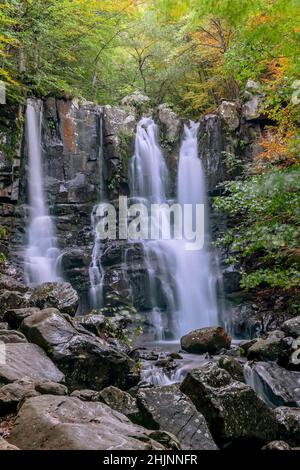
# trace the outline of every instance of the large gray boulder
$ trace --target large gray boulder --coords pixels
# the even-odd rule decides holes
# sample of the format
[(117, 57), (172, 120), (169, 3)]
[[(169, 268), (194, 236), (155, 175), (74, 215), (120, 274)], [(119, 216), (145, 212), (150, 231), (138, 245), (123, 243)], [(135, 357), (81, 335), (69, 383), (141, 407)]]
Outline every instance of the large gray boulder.
[(41, 309), (50, 308), (56, 308), (62, 312), (71, 315), (75, 315), (78, 307), (79, 302), (79, 298), (77, 292), (72, 288), (71, 284), (65, 282), (63, 283), (45, 283), (41, 285), (34, 288), (31, 295), (30, 300), (30, 304)]
[(150, 429), (158, 429), (168, 431), (175, 435), (184, 450), (216, 450), (217, 447), (212, 437), (202, 414), (198, 412), (194, 405), (191, 402), (179, 389), (177, 385), (169, 385), (171, 386), (149, 388), (141, 389), (137, 395), (137, 402), (142, 415), (142, 422), (144, 426)]
[(274, 414), (262, 400), (257, 396), (252, 388), (245, 384), (233, 380), (228, 372), (218, 367), (217, 365), (211, 363), (201, 368), (192, 370), (187, 376), (181, 385), (182, 392), (189, 396), (196, 407), (204, 416), (209, 426), (211, 432), (218, 445), (230, 445), (248, 439), (258, 443), (265, 443), (272, 440), (276, 437), (277, 425)]
[(150, 102), (150, 98), (147, 96), (138, 91), (134, 91), (131, 95), (127, 95), (127, 96), (123, 98), (121, 102), (122, 106), (129, 106), (135, 108), (141, 109), (144, 105), (149, 107)]
[(177, 114), (166, 104), (159, 105), (157, 110), (159, 123), (162, 125), (164, 135), (167, 141), (171, 143), (179, 139), (182, 128), (182, 124)]
[(125, 416), (111, 409), (103, 403), (85, 402), (73, 397), (59, 397), (47, 395), (27, 399), (20, 409), (10, 436), (10, 442), (23, 450), (144, 450), (164, 450), (163, 446), (149, 438), (150, 432), (134, 424)]
[(255, 387), (265, 400), (275, 406), (300, 406), (300, 372), (285, 370), (287, 369), (281, 367), (274, 363), (264, 362), (258, 362), (251, 365), (250, 366), (252, 370), (252, 377), (249, 379), (254, 382)]
[(0, 361), (0, 385), (6, 384), (17, 380), (26, 379), (30, 379), (34, 381), (43, 381), (64, 382), (64, 374), (57, 368), (40, 347), (34, 344), (24, 343), (10, 343), (5, 345), (5, 361)]
[(90, 388), (98, 390), (110, 385), (115, 385), (120, 387), (124, 387), (133, 362), (124, 354), (109, 346), (107, 342), (95, 336), (82, 328), (80, 331), (74, 327), (71, 317), (61, 314), (57, 309), (45, 309), (26, 318), (22, 323), (21, 328), (28, 340), (42, 347), (66, 375), (68, 386), (73, 389), (79, 388)]
[(293, 446), (300, 446), (300, 408), (279, 407), (275, 409), (276, 420), (277, 419), (279, 427), (279, 437)]
[(245, 94), (244, 92), (245, 98), (245, 102), (243, 108), (243, 117), (248, 121), (255, 120), (261, 118), (261, 109), (263, 97), (260, 85), (259, 83), (252, 80), (248, 80), (246, 87)]
[(219, 351), (224, 348), (229, 350), (231, 343), (231, 338), (229, 334), (221, 327), (208, 327), (195, 330), (187, 334), (181, 338), (181, 348), (189, 353), (202, 354), (207, 352), (213, 354)]
[(275, 331), (268, 334), (267, 338), (260, 338), (248, 349), (247, 356), (248, 360), (269, 361), (274, 361), (284, 357), (284, 356), (288, 357), (290, 353), (290, 346), (285, 340), (285, 334), (281, 331)]
[(235, 102), (227, 101), (222, 101), (221, 105), (220, 105), (218, 110), (221, 117), (230, 131), (232, 131), (236, 130), (239, 126), (240, 122), (239, 115), (238, 106)]

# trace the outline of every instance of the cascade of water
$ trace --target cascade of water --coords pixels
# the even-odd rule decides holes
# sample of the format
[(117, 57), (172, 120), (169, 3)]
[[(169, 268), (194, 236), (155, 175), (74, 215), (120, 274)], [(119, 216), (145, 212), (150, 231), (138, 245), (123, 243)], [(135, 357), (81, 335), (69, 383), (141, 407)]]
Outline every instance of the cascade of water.
[[(96, 214), (98, 205), (95, 205), (92, 211), (91, 218), (91, 225), (93, 229), (94, 237), (94, 244), (92, 252), (92, 259), (91, 264), (89, 268), (89, 280), (90, 282), (89, 299), (90, 306), (93, 308), (98, 308), (102, 307), (103, 303), (103, 274), (101, 264), (99, 259), (101, 252), (101, 241), (98, 235), (97, 230), (97, 219)], [(99, 145), (98, 159), (99, 161), (99, 172), (101, 176), (102, 174), (103, 148), (103, 117), (102, 112), (99, 116), (99, 136), (100, 134)], [(100, 181), (100, 193), (101, 191), (101, 186), (102, 186)], [(100, 194), (100, 201), (102, 198), (102, 194)]]
[(97, 205), (93, 209), (91, 217), (91, 224), (93, 228), (94, 236), (94, 244), (92, 254), (92, 261), (89, 270), (90, 289), (89, 293), (90, 305), (93, 308), (98, 308), (102, 306), (103, 297), (102, 292), (103, 294), (103, 276), (101, 266), (99, 259), (101, 247), (101, 241), (98, 236), (96, 228), (97, 224), (96, 215)]
[[(217, 309), (215, 291), (215, 278), (212, 273), (210, 265), (210, 257), (207, 247), (208, 230), (206, 231), (205, 242), (202, 250), (192, 251), (186, 250), (186, 239), (172, 239), (140, 240), (143, 243), (148, 274), (154, 324), (156, 328), (158, 341), (164, 339), (162, 324), (171, 332), (175, 338), (197, 328), (217, 324)], [(147, 205), (153, 204), (162, 204), (166, 206), (159, 209), (160, 220), (159, 232), (161, 236), (162, 227), (172, 224), (166, 214), (168, 174), (162, 151), (159, 146), (157, 126), (151, 118), (143, 118), (138, 124), (136, 136), (135, 153), (131, 163), (132, 196)], [(193, 216), (196, 212), (196, 204), (206, 204), (205, 178), (201, 162), (198, 156), (198, 147), (197, 138), (198, 124), (191, 123), (190, 127), (185, 125), (183, 141), (181, 146), (178, 176), (178, 201), (184, 211), (184, 204), (191, 204)], [(169, 314), (166, 321), (166, 315), (161, 312), (159, 297), (162, 293), (164, 298), (165, 308)]]
[(28, 100), (26, 112), (26, 136), (28, 149), (29, 167), (29, 191), (30, 213), (30, 222), (28, 232), (28, 243), (25, 255), (25, 275), (28, 284), (33, 285), (40, 284), (44, 282), (55, 282), (60, 280), (57, 270), (57, 262), (59, 255), (59, 251), (56, 245), (56, 240), (54, 227), (46, 205), (44, 193), (41, 154), (41, 128), (42, 108), (41, 103), (32, 100)]
[[(152, 118), (143, 118), (138, 124), (137, 128), (135, 146), (135, 152), (131, 162), (131, 194), (137, 202), (145, 204), (150, 212), (151, 204), (167, 204), (166, 193), (168, 182), (168, 173), (161, 148), (158, 143), (158, 129)], [(176, 296), (175, 288), (176, 284), (174, 276), (175, 271), (174, 266), (174, 257), (168, 241), (159, 239), (153, 240), (141, 240), (143, 246), (149, 282), (149, 287), (152, 309), (152, 321), (156, 330), (156, 340), (164, 340), (164, 330), (168, 329), (174, 333), (176, 326), (174, 322), (175, 317), (166, 319), (166, 315), (162, 313), (160, 306), (164, 302), (169, 313), (171, 313), (176, 310), (175, 300)], [(162, 208), (159, 215), (163, 223), (159, 223), (158, 231), (160, 232), (163, 224), (168, 222), (165, 219), (164, 209)], [(158, 297), (163, 296), (163, 302)]]
[(218, 323), (218, 317), (215, 287), (216, 281), (216, 276), (212, 273), (210, 252), (208, 250), (208, 243), (209, 233), (206, 209), (207, 205), (205, 182), (205, 177), (201, 161), (198, 155), (198, 143), (197, 136), (199, 124), (195, 123), (191, 123), (189, 128), (186, 124), (184, 131), (184, 135), (180, 153), (178, 176), (178, 201), (182, 208), (184, 204), (191, 204), (193, 208), (193, 215), (197, 204), (203, 204), (205, 208), (204, 227), (204, 245), (201, 250), (191, 251), (186, 250), (181, 242), (178, 244), (176, 252), (177, 264), (177, 279), (178, 295), (180, 300), (179, 311), (179, 324), (180, 332), (183, 334), (196, 328), (214, 325)]

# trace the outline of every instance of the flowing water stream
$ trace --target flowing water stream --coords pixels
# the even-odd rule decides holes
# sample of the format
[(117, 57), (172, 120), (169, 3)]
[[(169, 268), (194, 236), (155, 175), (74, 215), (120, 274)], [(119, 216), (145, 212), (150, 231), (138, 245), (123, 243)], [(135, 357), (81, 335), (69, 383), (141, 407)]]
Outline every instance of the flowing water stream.
[(28, 150), (29, 197), (30, 211), (30, 221), (28, 231), (28, 242), (25, 254), (25, 274), (26, 280), (29, 285), (37, 285), (46, 282), (55, 282), (61, 280), (58, 271), (58, 260), (60, 253), (56, 243), (55, 230), (51, 216), (49, 214), (45, 198), (42, 166), (41, 137), (42, 107), (42, 103), (35, 100), (28, 100), (26, 114), (26, 139)]
[[(152, 320), (156, 329), (156, 340), (164, 340), (164, 330), (171, 331), (174, 339), (194, 329), (217, 324), (217, 307), (215, 289), (215, 277), (212, 273), (210, 255), (208, 248), (208, 224), (205, 223), (204, 246), (199, 250), (190, 252), (187, 248), (187, 241), (184, 237), (180, 238), (141, 240), (143, 244), (149, 281), (152, 309)], [(158, 127), (151, 118), (143, 118), (138, 124), (136, 136), (135, 153), (131, 163), (131, 177), (132, 197), (148, 207), (152, 204), (164, 204), (159, 210), (161, 224), (158, 231), (160, 235), (168, 224), (172, 223), (167, 215), (168, 202), (168, 173), (163, 154), (158, 141)], [(198, 144), (197, 140), (198, 124), (193, 123), (185, 126), (183, 139), (180, 152), (178, 175), (178, 202), (184, 210), (185, 203), (191, 205), (194, 216), (197, 204), (203, 204), (206, 212), (207, 203), (206, 198), (205, 179), (201, 161), (198, 155)], [(162, 293), (167, 307), (161, 310), (158, 296)], [(168, 233), (173, 233), (171, 226)], [(204, 221), (207, 222), (207, 214)]]

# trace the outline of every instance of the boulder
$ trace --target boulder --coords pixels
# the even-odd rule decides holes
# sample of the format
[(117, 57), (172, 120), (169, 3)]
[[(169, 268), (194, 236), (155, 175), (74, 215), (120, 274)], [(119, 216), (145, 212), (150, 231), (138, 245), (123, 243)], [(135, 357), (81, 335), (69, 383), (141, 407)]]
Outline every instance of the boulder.
[(221, 105), (219, 107), (219, 114), (226, 125), (230, 131), (234, 131), (238, 128), (240, 123), (239, 114), (238, 110), (237, 105), (235, 102), (227, 101), (222, 101)]
[(4, 320), (8, 323), (10, 327), (14, 329), (18, 329), (25, 318), (38, 311), (39, 311), (39, 309), (34, 307), (26, 307), (28, 308), (14, 309), (10, 309), (5, 312), (4, 316)]
[(242, 111), (243, 116), (247, 121), (256, 120), (261, 118), (261, 110), (260, 110), (262, 103), (262, 96), (260, 84), (252, 80), (248, 80), (246, 85), (245, 96), (245, 102)]
[(138, 406), (142, 414), (142, 424), (149, 429), (158, 429), (168, 431), (175, 435), (179, 442), (183, 450), (216, 450), (217, 447), (212, 437), (202, 414), (197, 411), (195, 407), (191, 402), (179, 389), (177, 385), (170, 385), (162, 387), (147, 388), (140, 390), (137, 396), (137, 400)]
[(234, 380), (242, 382), (245, 382), (244, 373), (244, 369), (241, 363), (233, 357), (228, 356), (224, 355), (218, 361), (218, 366), (228, 372)]
[(0, 451), (10, 451), (19, 450), (16, 446), (12, 445), (4, 439), (1, 436), (0, 438)]
[(164, 131), (164, 135), (167, 140), (172, 143), (177, 140), (180, 136), (182, 128), (182, 124), (176, 113), (166, 104), (162, 104), (158, 106), (158, 119), (162, 126)]
[(79, 299), (76, 291), (72, 288), (71, 284), (66, 282), (62, 283), (45, 283), (38, 286), (33, 289), (30, 299), (30, 304), (41, 309), (50, 308), (56, 308), (62, 312), (71, 315), (75, 315), (79, 303)]
[(40, 395), (35, 389), (33, 382), (26, 380), (20, 380), (15, 382), (7, 384), (0, 388), (0, 415), (3, 416), (16, 410), (19, 403), (23, 398), (35, 396)]
[(129, 95), (123, 98), (121, 102), (122, 106), (129, 106), (131, 107), (140, 109), (140, 108), (145, 106), (149, 106), (150, 101), (149, 97), (144, 95), (138, 91), (136, 91)]
[(45, 309), (26, 318), (21, 325), (21, 329), (29, 340), (43, 348), (58, 366), (65, 373), (68, 385), (71, 389), (82, 388), (89, 388), (98, 390), (110, 385), (125, 387), (127, 375), (129, 374), (132, 363), (128, 356), (116, 350), (110, 346), (103, 340), (84, 330), (85, 331), (74, 329), (72, 318), (61, 314), (57, 309)]
[(281, 367), (274, 363), (262, 362), (257, 362), (250, 366), (252, 373), (251, 380), (255, 388), (265, 401), (274, 406), (300, 406), (300, 372), (289, 371)]
[(289, 444), (283, 441), (272, 441), (262, 448), (262, 450), (276, 451), (279, 450), (291, 450)]
[(292, 319), (285, 321), (281, 326), (281, 330), (288, 336), (292, 336), (290, 337), (296, 338), (300, 337), (300, 316), (296, 316), (298, 317), (290, 318)]
[(35, 344), (23, 343), (10, 343), (5, 345), (5, 361), (0, 363), (0, 385), (27, 378), (33, 381), (43, 381), (64, 382), (64, 375), (53, 363), (46, 355), (42, 349)]
[(73, 397), (60, 397), (48, 395), (44, 395), (26, 400), (20, 409), (10, 436), (10, 442), (23, 450), (133, 450), (163, 450), (164, 447), (149, 437), (150, 432), (134, 424), (125, 416), (111, 409), (103, 403), (85, 402)]
[(213, 363), (209, 363), (202, 368), (192, 370), (186, 377), (181, 385), (182, 392), (189, 396), (196, 407), (204, 416), (208, 424), (213, 437), (218, 445), (235, 445), (247, 439), (257, 445), (273, 440), (276, 436), (277, 424), (274, 414), (262, 400), (257, 396), (252, 388), (245, 384), (233, 380), (228, 372), (220, 368)]
[(247, 356), (248, 360), (269, 361), (274, 361), (286, 354), (288, 358), (290, 348), (284, 340), (285, 334), (281, 331), (275, 331), (270, 333), (266, 338), (260, 338), (249, 348), (247, 352)]
[(21, 332), (12, 330), (0, 330), (0, 342), (5, 344), (12, 343), (22, 343), (27, 342), (27, 339), (26, 338)]
[(300, 408), (279, 407), (275, 409), (275, 413), (279, 428), (279, 438), (287, 442), (293, 446), (300, 446)]
[(222, 348), (229, 349), (231, 344), (231, 338), (222, 327), (208, 327), (195, 330), (189, 333), (181, 338), (181, 348), (189, 353), (202, 354), (207, 352), (213, 354), (219, 352)]
[(133, 422), (139, 424), (140, 422), (140, 413), (135, 399), (130, 394), (123, 391), (115, 387), (111, 386), (106, 388), (99, 393), (99, 399), (111, 408), (123, 414), (129, 418)]

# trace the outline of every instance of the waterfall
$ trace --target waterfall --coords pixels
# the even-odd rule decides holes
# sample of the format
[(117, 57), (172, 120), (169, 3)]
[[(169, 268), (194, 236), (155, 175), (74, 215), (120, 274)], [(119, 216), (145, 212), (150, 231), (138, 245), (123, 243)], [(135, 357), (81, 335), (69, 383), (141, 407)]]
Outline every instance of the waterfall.
[[(94, 239), (94, 244), (92, 252), (92, 259), (91, 264), (89, 268), (89, 280), (90, 284), (89, 295), (89, 303), (91, 308), (98, 308), (102, 307), (103, 303), (103, 274), (101, 264), (99, 260), (101, 253), (101, 241), (97, 232), (97, 223), (98, 221), (96, 216), (98, 205), (93, 207), (91, 218), (91, 225), (93, 229)], [(103, 116), (102, 109), (99, 118), (99, 137), (100, 135), (98, 151), (99, 172), (102, 177), (103, 146)], [(103, 186), (103, 182), (100, 177), (99, 190), (100, 196), (100, 200), (102, 199), (102, 195), (101, 188)]]
[[(137, 127), (135, 146), (135, 152), (131, 162), (131, 194), (135, 201), (145, 204), (149, 210), (152, 204), (167, 204), (166, 194), (168, 185), (168, 173), (163, 154), (158, 142), (158, 128), (152, 118), (142, 118)], [(151, 319), (156, 331), (156, 340), (164, 340), (166, 335), (164, 333), (167, 329), (177, 336), (176, 317), (171, 315), (176, 309), (176, 287), (174, 258), (170, 241), (160, 239), (156, 240), (140, 240), (143, 245), (145, 261), (147, 270), (152, 311)], [(164, 299), (167, 312), (163, 312), (160, 306), (159, 293), (159, 289)], [(163, 209), (160, 209), (160, 216), (163, 220), (162, 224), (166, 222)]]
[(97, 208), (96, 205), (93, 209), (91, 217), (91, 224), (93, 228), (94, 236), (94, 244), (92, 254), (92, 260), (91, 264), (89, 268), (89, 273), (90, 287), (89, 296), (90, 304), (91, 308), (98, 308), (102, 306), (103, 298), (103, 288), (102, 283), (103, 279), (102, 270), (99, 260), (100, 253), (101, 247), (101, 241), (98, 236), (96, 228), (97, 224), (96, 214)]
[[(146, 266), (148, 275), (152, 309), (152, 320), (156, 329), (156, 340), (164, 339), (164, 330), (172, 331), (172, 338), (178, 338), (182, 335), (194, 329), (217, 324), (217, 310), (215, 290), (215, 280), (210, 265), (211, 261), (207, 246), (208, 230), (206, 230), (206, 238), (203, 249), (196, 251), (190, 251), (186, 249), (187, 241), (183, 239), (176, 239), (140, 240), (144, 248)], [(168, 181), (168, 173), (163, 154), (158, 142), (158, 129), (152, 118), (142, 118), (137, 127), (135, 153), (131, 163), (131, 192), (134, 199), (149, 206), (154, 203), (168, 205), (167, 195)], [(184, 204), (191, 204), (194, 215), (197, 203), (207, 205), (204, 174), (201, 161), (198, 156), (198, 147), (197, 138), (198, 124), (191, 123), (190, 127), (185, 125), (184, 135), (180, 153), (178, 176), (178, 201), (182, 208)], [(171, 222), (165, 215), (165, 207), (161, 207), (160, 212), (160, 235), (163, 226)], [(164, 297), (165, 308), (160, 308), (159, 294), (159, 289)]]
[(189, 251), (185, 249), (182, 243), (178, 243), (176, 252), (177, 264), (177, 278), (178, 296), (180, 300), (179, 311), (179, 327), (182, 334), (197, 328), (215, 325), (218, 323), (218, 319), (216, 295), (216, 277), (212, 271), (210, 254), (208, 250), (209, 233), (207, 211), (207, 201), (204, 170), (198, 155), (198, 141), (197, 137), (199, 124), (191, 122), (189, 126), (185, 125), (183, 140), (180, 151), (178, 175), (178, 201), (182, 208), (184, 204), (191, 204), (193, 208), (193, 215), (194, 215), (196, 204), (203, 204), (205, 209), (204, 226), (204, 245), (201, 250), (193, 251)]
[(33, 285), (40, 284), (46, 282), (55, 282), (60, 280), (57, 271), (57, 262), (59, 255), (59, 251), (56, 245), (56, 240), (54, 227), (46, 205), (43, 184), (41, 149), (41, 136), (42, 106), (40, 102), (28, 100), (26, 112), (26, 136), (28, 149), (29, 185), (30, 221), (28, 232), (28, 243), (25, 255), (25, 274), (28, 284)]

